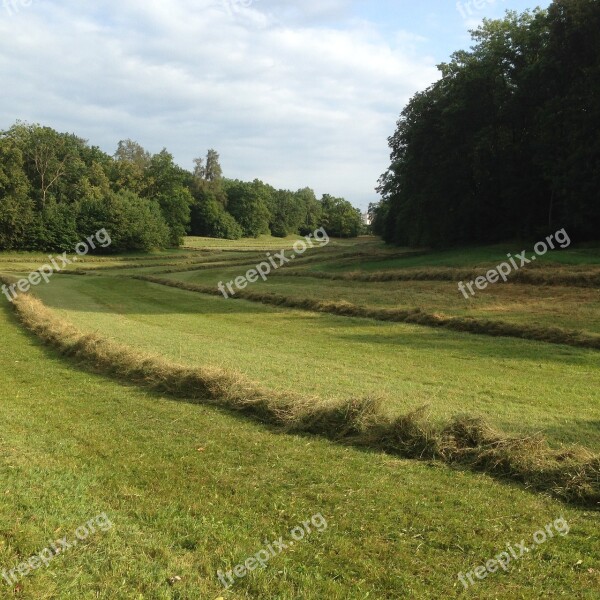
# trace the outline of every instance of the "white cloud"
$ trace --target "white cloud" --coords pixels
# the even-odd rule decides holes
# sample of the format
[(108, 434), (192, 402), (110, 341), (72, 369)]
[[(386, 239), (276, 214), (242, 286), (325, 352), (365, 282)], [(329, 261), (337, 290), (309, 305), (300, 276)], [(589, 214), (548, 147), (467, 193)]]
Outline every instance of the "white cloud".
[(351, 18), (350, 0), (255, 0), (236, 0), (230, 13), (221, 1), (109, 0), (99, 4), (66, 0), (62, 2), (36, 2), (10, 17), (0, 9), (0, 76), (3, 83), (0, 123), (7, 127), (17, 118), (48, 124), (60, 130), (73, 131), (112, 153), (119, 139), (132, 137), (154, 152), (166, 146), (186, 168), (210, 146), (219, 150), (226, 175), (247, 179), (258, 177), (277, 186), (293, 188), (307, 185), (363, 204), (375, 198), (374, 185), (388, 163), (387, 137), (392, 134), (398, 114), (410, 96), (437, 78), (433, 59), (416, 53), (423, 40), (400, 30), (387, 40), (373, 24)]

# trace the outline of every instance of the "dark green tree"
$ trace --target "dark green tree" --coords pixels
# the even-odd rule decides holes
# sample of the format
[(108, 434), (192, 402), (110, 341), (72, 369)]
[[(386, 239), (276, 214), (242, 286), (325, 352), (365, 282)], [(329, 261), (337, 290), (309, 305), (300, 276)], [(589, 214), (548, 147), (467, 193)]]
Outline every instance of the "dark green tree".
[(128, 251), (148, 251), (166, 247), (170, 241), (171, 231), (165, 220), (160, 206), (157, 201), (153, 200), (142, 199), (133, 192), (123, 190), (116, 193), (112, 192), (106, 197), (102, 199), (89, 199), (82, 202), (79, 209), (77, 228), (83, 232), (94, 232), (104, 228), (110, 233), (112, 243), (103, 251), (107, 253), (114, 253)]
[(386, 240), (400, 244), (433, 245), (497, 241), (510, 238), (538, 237), (555, 227), (567, 227), (577, 240), (596, 238), (600, 229), (600, 144), (597, 133), (600, 122), (600, 50), (597, 33), (600, 23), (600, 3), (596, 0), (555, 0), (546, 11), (538, 10), (520, 15), (509, 11), (503, 20), (487, 20), (472, 34), (475, 44), (470, 51), (455, 52), (448, 63), (440, 64), (441, 79), (426, 90), (413, 97), (400, 116), (395, 134), (390, 138), (391, 164), (378, 183), (382, 201), (377, 214), (384, 219), (377, 226)]
[(190, 221), (190, 213), (193, 199), (190, 191), (186, 184), (190, 175), (174, 163), (173, 156), (164, 148), (161, 152), (152, 156), (145, 170), (145, 188), (142, 196), (158, 202), (165, 220), (171, 231), (169, 241), (170, 246), (180, 246), (187, 231)]
[(227, 210), (241, 226), (245, 237), (256, 237), (269, 232), (269, 225), (270, 215), (269, 208), (271, 191), (267, 185), (257, 179), (250, 183), (246, 182), (225, 180), (225, 190), (228, 200)]
[(288, 190), (273, 190), (269, 195), (269, 203), (270, 221), (269, 225), (272, 235), (276, 237), (285, 237), (292, 234), (297, 234), (306, 219), (306, 207), (301, 198), (296, 194)]
[(227, 239), (238, 239), (242, 237), (243, 233), (242, 229), (233, 216), (226, 211), (214, 192), (207, 187), (197, 191), (194, 195), (194, 203), (192, 208), (191, 231), (192, 235), (213, 237)]
[(10, 137), (0, 136), (0, 250), (23, 248), (26, 234), (34, 219), (34, 203), (30, 195), (30, 184), (24, 170), (24, 161), (21, 151)]
[(314, 191), (310, 188), (306, 187), (298, 190), (295, 194), (299, 202), (303, 208), (304, 216), (298, 232), (302, 235), (307, 235), (315, 231), (319, 227), (322, 216), (322, 205), (317, 199)]
[(362, 233), (363, 225), (361, 211), (353, 207), (349, 202), (342, 198), (337, 198), (325, 193), (321, 199), (322, 211), (321, 223), (330, 236), (346, 238), (356, 237)]

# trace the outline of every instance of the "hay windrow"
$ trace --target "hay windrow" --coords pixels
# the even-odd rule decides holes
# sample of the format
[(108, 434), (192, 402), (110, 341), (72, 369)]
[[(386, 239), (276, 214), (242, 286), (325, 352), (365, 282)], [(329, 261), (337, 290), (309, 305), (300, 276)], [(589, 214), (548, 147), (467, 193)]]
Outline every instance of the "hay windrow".
[[(298, 269), (273, 272), (271, 276), (301, 277), (337, 281), (383, 282), (399, 281), (439, 281), (464, 282), (473, 281), (479, 276), (485, 275), (486, 269), (475, 269), (441, 268), (429, 267), (431, 268), (410, 268), (369, 272), (359, 271), (339, 272), (313, 271)], [(509, 277), (507, 283), (515, 283), (542, 286), (564, 286), (593, 288), (600, 287), (600, 269), (555, 268), (549, 269), (541, 266), (537, 268), (530, 268), (513, 272)]]
[[(173, 267), (152, 272), (156, 275), (216, 269), (235, 266), (253, 266), (262, 262), (267, 262), (268, 252), (245, 252), (246, 256), (234, 259), (227, 258), (226, 253), (238, 252), (234, 250), (221, 250), (212, 257), (200, 260), (172, 262), (152, 265), (140, 265), (139, 268), (151, 267)], [(381, 253), (373, 254), (372, 252), (362, 251), (341, 252), (338, 248), (325, 246), (318, 248), (318, 253), (315, 254), (316, 248), (309, 253), (295, 256), (296, 264), (300, 262), (304, 265), (325, 262), (336, 264), (345, 264), (358, 258), (379, 257), (393, 257), (412, 255), (416, 253), (412, 251), (399, 253)], [(94, 267), (88, 270), (101, 271), (99, 270), (133, 269), (139, 267), (131, 265), (120, 265), (116, 266)], [(283, 270), (288, 270), (289, 266), (283, 264)]]
[(434, 424), (426, 407), (395, 418), (384, 414), (381, 398), (355, 398), (335, 403), (294, 393), (277, 392), (267, 389), (235, 372), (209, 366), (189, 367), (168, 361), (160, 357), (141, 353), (130, 347), (111, 341), (101, 335), (83, 333), (28, 294), (19, 294), (14, 304), (18, 317), (25, 327), (50, 346), (91, 370), (188, 400), (209, 404), (244, 413), (287, 432), (317, 434), (333, 440), (388, 452), (409, 458), (433, 459), (487, 473), (494, 476), (518, 481), (535, 490), (550, 493), (566, 501), (598, 508), (600, 504), (600, 457), (578, 446), (553, 450), (541, 436), (526, 438), (511, 437), (496, 431), (481, 420), (470, 417), (457, 417), (444, 426)]
[(171, 271), (170, 269), (156, 271), (160, 273), (177, 272), (177, 268), (182, 271), (193, 270), (201, 270), (207, 268), (221, 268), (230, 264), (234, 266), (244, 265), (255, 258), (258, 259), (258, 255), (254, 257), (247, 257), (241, 258), (236, 261), (229, 262), (225, 256), (211, 255), (203, 257), (196, 257), (192, 260), (178, 260), (166, 262), (144, 263), (140, 261), (135, 263), (116, 264), (118, 265), (83, 266), (89, 271), (102, 272), (106, 271), (125, 270), (131, 270), (149, 268), (174, 267)]
[[(260, 293), (247, 290), (237, 290), (233, 299), (237, 298), (279, 307), (284, 307), (326, 313), (348, 317), (367, 318), (381, 321), (398, 322), (451, 330), (460, 332), (498, 337), (512, 337), (529, 340), (592, 349), (600, 349), (600, 335), (555, 327), (546, 327), (512, 323), (504, 321), (449, 316), (424, 312), (420, 308), (408, 309), (387, 309), (356, 305), (346, 301), (321, 301), (312, 299), (291, 297), (278, 294)], [(151, 276), (134, 276), (135, 279), (189, 291), (218, 296), (222, 296), (218, 289), (213, 287)]]

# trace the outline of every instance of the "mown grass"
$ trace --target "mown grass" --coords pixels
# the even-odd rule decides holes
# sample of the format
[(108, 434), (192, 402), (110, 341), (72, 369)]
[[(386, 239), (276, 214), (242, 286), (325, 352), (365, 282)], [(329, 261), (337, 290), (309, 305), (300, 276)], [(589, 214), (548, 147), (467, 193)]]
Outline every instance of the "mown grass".
[[(425, 268), (406, 268), (393, 270), (340, 272), (320, 271), (305, 269), (287, 269), (277, 275), (296, 276), (332, 280), (360, 282), (428, 281), (449, 281), (454, 283), (461, 282), (464, 293), (472, 296), (479, 291), (474, 284), (478, 277), (485, 277), (488, 271), (488, 267), (465, 269), (461, 269), (442, 267), (429, 267)], [(496, 284), (513, 283), (546, 286), (568, 286), (594, 288), (600, 288), (600, 267), (582, 266), (557, 266), (539, 265), (539, 269), (531, 267), (516, 271), (513, 269), (509, 274), (506, 281), (501, 280), (495, 272), (494, 276), (499, 280)], [(473, 290), (469, 291), (468, 286), (469, 282), (473, 286)]]
[[(71, 359), (62, 359), (21, 330), (4, 304), (0, 311), (0, 328), (5, 342), (0, 358), (4, 377), (0, 405), (3, 423), (0, 458), (0, 565), (9, 568), (103, 511), (116, 526), (26, 578), (14, 596), (25, 598), (241, 598), (529, 598), (550, 597), (595, 598), (600, 579), (598, 516), (499, 481), (433, 463), (405, 460), (378, 452), (341, 447), (319, 438), (279, 433), (238, 416), (118, 383), (75, 366)], [(384, 411), (392, 417), (429, 403), (428, 419), (440, 423), (459, 413), (479, 414), (497, 428), (516, 434), (544, 433), (553, 445), (573, 442), (600, 450), (600, 372), (597, 352), (518, 340), (473, 336), (419, 327), (268, 307), (244, 301), (233, 302), (132, 280), (125, 276), (151, 271), (150, 261), (129, 259), (131, 270), (102, 271), (87, 277), (58, 277), (34, 290), (52, 309), (85, 330), (192, 367), (206, 364), (238, 371), (276, 393), (290, 390), (307, 397), (318, 394), (331, 403), (343, 398), (372, 395), (382, 397)], [(502, 286), (496, 307), (486, 299), (476, 309), (502, 313), (502, 319), (549, 318), (555, 293), (557, 324), (592, 330), (597, 322), (593, 296), (578, 308), (570, 288), (549, 290), (535, 309), (537, 286), (517, 289), (520, 303), (511, 304), (510, 286)], [(225, 592), (217, 581), (216, 569), (228, 570), (318, 511), (330, 525)], [(572, 528), (568, 536), (555, 539), (464, 593), (457, 577), (532, 534), (563, 514)], [(437, 288), (420, 283), (396, 290), (396, 284), (356, 285), (355, 292), (338, 282), (310, 280), (336, 301), (350, 293), (382, 306), (396, 296), (435, 299)], [(381, 269), (382, 244), (368, 239), (332, 246), (331, 260), (311, 265), (358, 270), (369, 262), (364, 250), (378, 256), (373, 270)], [(218, 266), (216, 270), (168, 277), (226, 277), (234, 270)], [(469, 250), (456, 267), (490, 264)], [(243, 241), (238, 251), (260, 251), (283, 247), (279, 239), (271, 248)], [(301, 296), (298, 284), (283, 276), (281, 283), (291, 295)], [(16, 264), (26, 272), (41, 265), (29, 256)], [(355, 259), (334, 260), (335, 254), (362, 251)], [(594, 263), (593, 249), (579, 261), (580, 266)], [(159, 261), (184, 263), (190, 256)], [(175, 574), (183, 578), (172, 586), (167, 582)], [(210, 251), (224, 247), (216, 241)]]
[[(418, 598), (467, 597), (456, 577), (502, 551), (507, 543), (520, 542), (562, 515), (570, 525), (569, 535), (552, 539), (507, 571), (491, 576), (468, 593), (479, 598), (562, 596), (593, 599), (598, 575), (598, 516), (478, 475), (335, 445), (317, 438), (274, 434), (266, 428), (212, 408), (177, 401), (78, 370), (19, 329), (8, 307), (0, 308), (0, 326), (5, 343), (0, 362), (4, 376), (0, 408), (3, 423), (0, 479), (2, 483), (0, 565), (9, 568), (103, 511), (113, 521), (112, 531), (93, 536), (81, 547), (56, 557), (48, 569), (40, 569), (23, 580), (16, 597), (32, 600), (79, 598), (124, 599), (306, 599)], [(328, 528), (305, 539), (225, 592), (217, 581), (216, 569), (229, 569), (262, 549), (264, 540), (274, 540), (319, 511), (327, 520)], [(167, 581), (176, 575), (182, 580), (172, 585)], [(13, 597), (5, 585), (2, 597)]]
[[(155, 250), (151, 252), (134, 252), (120, 253), (118, 256), (110, 254), (101, 255), (97, 254), (90, 254), (78, 258), (83, 262), (142, 261), (164, 260), (167, 259), (188, 258), (200, 254), (200, 251), (192, 251), (181, 248), (172, 248), (163, 250)], [(22, 262), (39, 264), (48, 262), (50, 256), (57, 256), (61, 253), (46, 253), (26, 251), (4, 251), (0, 253), (0, 264), (15, 262)], [(73, 252), (67, 252), (67, 256), (78, 256)]]
[[(220, 249), (249, 250), (290, 249), (297, 240), (305, 239), (301, 236), (293, 235), (284, 238), (274, 237), (267, 235), (262, 235), (255, 238), (245, 238), (238, 240), (226, 240), (211, 238), (189, 236), (185, 238), (184, 248), (191, 249), (210, 249), (217, 248)], [(332, 242), (340, 246), (354, 246), (357, 240), (345, 240), (337, 239)], [(381, 242), (372, 238), (363, 238), (364, 242), (379, 247), (384, 247)]]
[(510, 339), (475, 336), (401, 324), (386, 323), (269, 307), (241, 300), (231, 301), (124, 278), (106, 277), (56, 278), (47, 286), (35, 289), (45, 303), (84, 330), (104, 332), (111, 338), (189, 365), (209, 364), (237, 370), (273, 389), (286, 390), (340, 400), (353, 396), (383, 395), (391, 414), (401, 414), (429, 403), (433, 417), (445, 420), (457, 413), (481, 414), (496, 427), (514, 433), (544, 432), (552, 443), (576, 442), (595, 450), (600, 449), (600, 404), (599, 400), (600, 376), (598, 352)]
[[(507, 260), (507, 254), (511, 253), (514, 257), (523, 250), (527, 250), (527, 256), (532, 255), (535, 243), (527, 242), (508, 242), (502, 244), (478, 247), (463, 247), (454, 249), (430, 251), (425, 250), (421, 253), (406, 257), (386, 259), (368, 260), (354, 264), (330, 265), (320, 265), (314, 270), (347, 271), (355, 270), (372, 271), (400, 268), (418, 268), (437, 267), (460, 268), (487, 267), (492, 268)], [(600, 248), (596, 244), (583, 247), (569, 247), (564, 249), (558, 248), (538, 257), (539, 263), (545, 265), (600, 265)]]
[[(353, 304), (346, 301), (327, 301), (259, 292), (241, 289), (234, 294), (233, 299), (243, 299), (268, 305), (299, 309), (338, 315), (353, 318), (365, 318), (389, 322), (401, 322), (482, 335), (511, 337), (600, 350), (600, 336), (593, 333), (562, 329), (557, 327), (542, 327), (525, 324), (516, 324), (501, 320), (486, 320), (469, 317), (465, 318), (427, 312), (419, 308), (406, 310), (397, 308), (385, 309)], [(199, 293), (221, 296), (223, 291), (210, 286), (206, 286), (146, 275), (137, 275), (137, 279)]]
[(19, 295), (14, 304), (20, 321), (46, 343), (88, 368), (188, 400), (202, 402), (242, 412), (287, 431), (318, 434), (333, 440), (397, 454), (407, 458), (434, 459), (453, 464), (459, 464), (497, 476), (522, 482), (530, 489), (550, 493), (565, 500), (595, 507), (600, 506), (600, 454), (594, 455), (581, 446), (553, 451), (541, 436), (514, 437), (495, 430), (481, 419), (467, 415), (457, 417), (439, 427), (433, 425), (425, 407), (393, 418), (385, 414), (382, 398), (348, 398), (341, 402), (325, 401), (317, 396), (305, 397), (293, 391), (278, 393), (246, 379), (238, 373), (204, 365), (189, 367), (143, 353), (133, 347), (115, 343), (104, 336), (84, 333), (58, 317), (38, 300), (28, 295)]
[[(559, 286), (536, 286), (515, 284), (493, 285), (466, 300), (458, 290), (456, 282), (420, 281), (362, 282), (337, 280), (331, 281), (298, 276), (288, 277), (284, 268), (276, 277), (271, 277), (265, 282), (259, 279), (252, 289), (257, 291), (324, 301), (343, 301), (363, 306), (409, 310), (417, 308), (430, 313), (440, 313), (450, 316), (497, 320), (542, 327), (558, 327), (600, 333), (600, 289)], [(216, 287), (219, 281), (227, 282), (236, 278), (240, 273), (239, 266), (213, 271), (194, 271), (163, 275), (168, 279)]]

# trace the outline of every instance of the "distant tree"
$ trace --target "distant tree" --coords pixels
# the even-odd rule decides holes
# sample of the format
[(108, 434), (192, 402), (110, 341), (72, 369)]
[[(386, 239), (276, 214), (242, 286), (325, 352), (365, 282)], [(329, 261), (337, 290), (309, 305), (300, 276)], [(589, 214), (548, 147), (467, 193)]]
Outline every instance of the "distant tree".
[(25, 247), (29, 250), (61, 252), (65, 251), (72, 252), (76, 244), (82, 240), (78, 232), (76, 220), (78, 215), (73, 205), (69, 205), (65, 203), (57, 203), (54, 199), (50, 199), (26, 232), (26, 240)]
[(206, 169), (203, 157), (193, 159), (193, 164), (194, 162), (193, 176), (196, 181), (206, 181)]
[(299, 228), (299, 233), (302, 235), (307, 235), (319, 228), (322, 216), (322, 205), (317, 199), (314, 191), (310, 188), (306, 187), (297, 191), (295, 194), (299, 202), (303, 208), (304, 214), (303, 220)]
[(137, 142), (130, 139), (119, 141), (117, 149), (115, 153), (115, 159), (120, 162), (129, 162), (135, 164), (142, 170), (149, 166), (151, 159), (151, 154), (147, 151)]
[(196, 180), (201, 181), (215, 183), (219, 181), (224, 177), (220, 163), (219, 153), (213, 149), (209, 149), (205, 159), (201, 157), (194, 159), (194, 166), (193, 175)]
[(132, 140), (128, 139), (119, 142), (114, 156), (115, 160), (113, 168), (112, 178), (114, 182), (114, 186), (116, 190), (125, 189), (141, 194), (146, 191), (147, 181), (146, 171), (150, 166), (152, 155), (147, 151), (138, 143)]
[(190, 232), (194, 235), (231, 239), (239, 239), (243, 234), (242, 229), (233, 216), (227, 212), (225, 208), (229, 202), (224, 186), (221, 167), (219, 163), (219, 154), (211, 148), (207, 153), (206, 160), (198, 157), (194, 161), (194, 169), (190, 187), (193, 197)]
[(6, 133), (20, 149), (24, 158), (24, 168), (28, 176), (37, 204), (38, 209), (43, 210), (47, 203), (52, 192), (54, 192), (53, 198), (57, 200), (59, 184), (69, 174), (73, 180), (73, 167), (77, 171), (81, 164), (73, 165), (77, 159), (77, 146), (85, 142), (69, 134), (61, 134), (49, 127), (17, 123)]
[(217, 151), (213, 149), (209, 149), (207, 153), (205, 171), (204, 179), (210, 182), (214, 182), (222, 179), (222, 169), (220, 163), (220, 159), (219, 155)]
[(243, 233), (242, 229), (233, 216), (228, 213), (212, 191), (208, 187), (197, 191), (194, 196), (194, 203), (192, 208), (191, 225), (191, 235), (214, 237), (226, 239), (238, 239), (242, 237)]
[(454, 52), (449, 62), (439, 65), (441, 79), (413, 97), (402, 112), (394, 135), (389, 138), (392, 162), (377, 187), (383, 200), (378, 213), (383, 222), (377, 225), (387, 242), (416, 245), (445, 245), (470, 242), (489, 242), (512, 238), (536, 237), (559, 225), (579, 239), (597, 239), (600, 226), (600, 109), (600, 47), (597, 42), (600, 25), (600, 2), (596, 0), (554, 0), (548, 9), (519, 14), (509, 11), (502, 20), (487, 20), (472, 34), (475, 44), (469, 51)]
[(94, 160), (87, 169), (85, 174), (80, 180), (77, 185), (77, 191), (76, 193), (78, 198), (87, 199), (91, 198), (100, 199), (106, 197), (111, 191), (111, 182), (102, 164)]
[(245, 237), (256, 237), (269, 232), (269, 225), (270, 213), (268, 208), (270, 201), (270, 190), (261, 180), (255, 180), (251, 183), (227, 180), (225, 184), (225, 189), (228, 199), (227, 209), (241, 226)]
[(361, 211), (353, 207), (349, 202), (342, 198), (337, 198), (325, 193), (321, 199), (322, 211), (322, 218), (321, 222), (330, 236), (345, 238), (356, 237), (361, 234), (363, 225)]
[(145, 177), (146, 183), (142, 197), (157, 201), (161, 209), (165, 220), (171, 231), (169, 243), (173, 246), (180, 246), (187, 231), (190, 221), (190, 212), (193, 199), (190, 191), (186, 184), (189, 176), (186, 172), (174, 163), (173, 156), (164, 148), (161, 152), (152, 156), (145, 170)]
[(30, 185), (24, 170), (24, 161), (21, 151), (10, 137), (0, 136), (0, 250), (23, 248), (26, 234), (34, 219), (34, 203), (30, 196)]
[(305, 218), (306, 209), (301, 200), (296, 194), (288, 190), (275, 190), (269, 186), (267, 198), (270, 215), (269, 225), (272, 235), (276, 237), (285, 237), (291, 234), (297, 234)]
[(142, 199), (133, 192), (123, 190), (117, 193), (111, 192), (105, 199), (89, 199), (82, 202), (78, 215), (78, 229), (83, 232), (95, 232), (105, 227), (110, 234), (112, 242), (103, 252), (114, 253), (134, 250), (143, 251), (167, 247), (171, 237), (171, 231), (165, 220), (160, 206), (157, 201), (153, 200)]
[(370, 221), (370, 230), (372, 234), (379, 236), (383, 236), (384, 234), (388, 208), (386, 203), (382, 201), (369, 204), (367, 213)]

